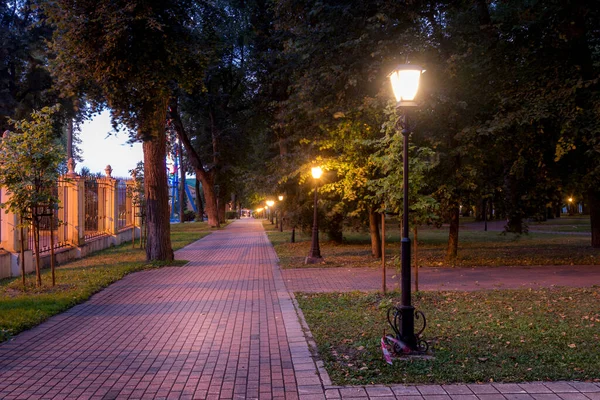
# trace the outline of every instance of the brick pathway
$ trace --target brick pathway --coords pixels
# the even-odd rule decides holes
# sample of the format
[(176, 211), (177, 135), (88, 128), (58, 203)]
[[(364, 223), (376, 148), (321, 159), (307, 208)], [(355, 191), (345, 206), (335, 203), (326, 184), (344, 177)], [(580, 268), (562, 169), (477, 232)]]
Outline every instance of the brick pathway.
[[(537, 288), (557, 286), (588, 287), (595, 285), (600, 285), (600, 266), (527, 266), (523, 267), (488, 267), (466, 268), (425, 268), (419, 269), (419, 289), (424, 291), (441, 290), (457, 290), (468, 291), (488, 289), (508, 289)], [(282, 275), (286, 285), (291, 292), (332, 292), (357, 290), (362, 291), (372, 291), (381, 290), (382, 284), (382, 276), (381, 269), (371, 268), (303, 268), (297, 269), (282, 270)], [(400, 285), (400, 278), (395, 269), (388, 268), (386, 273), (388, 290), (398, 289)], [(413, 273), (413, 290), (414, 288), (414, 271)]]
[(570, 382), (498, 385), (402, 386), (337, 387), (332, 385), (320, 362), (314, 363), (309, 350), (312, 345), (309, 331), (306, 338), (294, 306), (293, 295), (288, 292), (276, 263), (276, 255), (267, 240), (259, 221), (247, 219), (232, 224), (224, 230), (216, 232), (176, 253), (177, 258), (191, 260), (185, 267), (172, 267), (132, 274), (92, 297), (88, 302), (81, 304), (0, 346), (0, 399), (62, 399), (66, 398), (121, 399), (187, 398), (236, 399), (298, 399), (308, 400), (329, 398), (433, 400), (600, 400), (600, 384)]
[(177, 252), (177, 258), (192, 261), (184, 267), (171, 267), (132, 274), (92, 297), (89, 301), (66, 312), (0, 346), (0, 398), (98, 398), (198, 398), (229, 399), (234, 398), (295, 399), (304, 394), (323, 396), (323, 388), (300, 327), (294, 307), (276, 268), (276, 256), (260, 224), (250, 219), (233, 224)]

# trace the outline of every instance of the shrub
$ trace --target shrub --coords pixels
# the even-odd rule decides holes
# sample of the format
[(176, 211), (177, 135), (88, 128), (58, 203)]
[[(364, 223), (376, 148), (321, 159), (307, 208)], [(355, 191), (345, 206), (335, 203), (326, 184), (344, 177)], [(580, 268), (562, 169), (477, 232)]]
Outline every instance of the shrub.
[(185, 212), (184, 210), (184, 221), (188, 222), (189, 221), (194, 221), (196, 217), (196, 213), (190, 210), (186, 210)]

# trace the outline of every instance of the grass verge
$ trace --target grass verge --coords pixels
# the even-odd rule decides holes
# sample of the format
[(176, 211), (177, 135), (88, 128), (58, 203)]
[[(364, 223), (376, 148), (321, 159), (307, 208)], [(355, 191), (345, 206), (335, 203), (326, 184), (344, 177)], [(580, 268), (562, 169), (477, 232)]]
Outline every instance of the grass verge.
[(391, 367), (382, 360), (380, 339), (384, 331), (391, 332), (386, 319), (386, 312), (390, 305), (401, 301), (398, 293), (386, 296), (361, 293), (311, 294), (296, 293), (296, 297), (317, 343), (319, 351), (334, 385), (363, 384), (483, 382), (512, 382), (558, 380), (600, 380), (600, 353), (597, 347), (600, 337), (600, 288), (585, 289), (506, 290), (501, 291), (417, 293), (415, 306), (426, 314), (428, 325), (424, 333), (433, 350), (434, 360), (395, 361)]
[[(453, 266), (458, 267), (548, 265), (600, 265), (600, 250), (591, 247), (590, 237), (585, 235), (576, 235), (569, 233), (533, 233), (519, 236), (493, 231), (462, 230), (459, 234), (458, 258), (450, 264), (445, 259), (448, 232), (447, 228), (425, 228), (418, 231), (418, 265), (422, 267), (436, 267)], [(287, 231), (282, 233), (269, 223), (262, 223), (281, 261), (281, 268), (343, 267), (380, 267), (381, 261), (371, 256), (370, 240), (368, 233), (354, 232), (344, 233), (344, 243), (340, 244), (325, 240), (320, 240), (320, 249), (325, 263), (304, 265), (304, 260), (310, 250), (310, 236), (296, 231), (296, 243), (290, 243), (291, 232)], [(391, 223), (386, 229), (386, 256), (391, 266), (399, 259), (400, 249), (400, 233), (397, 225)]]
[[(175, 261), (167, 263), (149, 263), (145, 261), (145, 251), (139, 247), (133, 248), (131, 242), (97, 252), (87, 257), (64, 264), (56, 269), (56, 286), (51, 286), (50, 270), (42, 270), (43, 287), (36, 289), (34, 276), (27, 276), (27, 284), (24, 291), (20, 277), (0, 281), (0, 342), (4, 341), (16, 334), (39, 324), (50, 317), (86, 300), (92, 295), (114, 282), (133, 272), (165, 266), (185, 265), (186, 261)], [(171, 237), (173, 249), (176, 250), (209, 234), (212, 230), (205, 222), (171, 225)]]

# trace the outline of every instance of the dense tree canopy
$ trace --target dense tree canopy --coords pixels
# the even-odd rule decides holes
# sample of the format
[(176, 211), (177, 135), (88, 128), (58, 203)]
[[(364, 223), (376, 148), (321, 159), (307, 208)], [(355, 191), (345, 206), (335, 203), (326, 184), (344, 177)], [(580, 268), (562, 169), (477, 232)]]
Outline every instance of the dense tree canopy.
[[(451, 261), (458, 252), (458, 220), (460, 211), (506, 220), (506, 231), (526, 233), (528, 219), (554, 217), (568, 195), (576, 196), (592, 216), (592, 245), (600, 247), (600, 53), (599, 4), (582, 0), (512, 0), (501, 2), (485, 0), (362, 1), (356, 0), (250, 0), (86, 1), (60, 0), (39, 2), (52, 24), (43, 24), (44, 15), (28, 1), (19, 2), (19, 12), (5, 2), (1, 7), (0, 91), (2, 115), (15, 116), (19, 109), (54, 103), (58, 92), (74, 104), (86, 104), (92, 108), (111, 107), (114, 122), (130, 127), (134, 139), (145, 141), (148, 214), (156, 229), (150, 232), (150, 258), (170, 257), (163, 235), (168, 231), (166, 190), (163, 162), (165, 126), (175, 127), (203, 189), (210, 224), (219, 225), (227, 201), (251, 206), (284, 193), (287, 221), (301, 227), (310, 205), (308, 170), (318, 162), (327, 168), (323, 181), (324, 229), (340, 240), (342, 226), (372, 225), (377, 212), (394, 210), (400, 191), (399, 143), (390, 124), (397, 116), (387, 76), (396, 64), (409, 62), (425, 66), (418, 108), (412, 111), (411, 164), (415, 172), (410, 199), (413, 211), (450, 224), (447, 257)], [(53, 32), (52, 52), (48, 53), (43, 40)], [(54, 75), (48, 74), (46, 66), (52, 64)]]

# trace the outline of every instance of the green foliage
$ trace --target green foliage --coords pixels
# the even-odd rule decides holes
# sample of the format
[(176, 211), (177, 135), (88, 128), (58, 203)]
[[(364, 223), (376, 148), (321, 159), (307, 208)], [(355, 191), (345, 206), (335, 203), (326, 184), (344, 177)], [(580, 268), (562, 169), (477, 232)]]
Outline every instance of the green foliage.
[[(399, 130), (399, 118), (396, 107), (390, 105), (386, 110), (387, 120), (383, 125), (384, 136), (377, 140), (375, 144), (375, 152), (369, 157), (380, 173), (380, 177), (369, 182), (377, 200), (376, 204), (381, 204), (381, 212), (385, 211), (397, 214), (402, 214), (403, 190), (403, 162), (402, 158), (403, 150), (403, 137)], [(418, 225), (430, 224), (436, 222), (439, 218), (439, 205), (432, 195), (433, 191), (428, 188), (426, 181), (427, 175), (436, 165), (437, 161), (435, 152), (428, 147), (412, 144), (409, 136), (409, 197), (410, 223)]]
[(135, 168), (129, 171), (129, 172), (132, 177), (132, 184), (127, 186), (127, 196), (132, 199), (132, 205), (137, 208), (137, 212), (139, 213), (139, 216), (144, 216), (145, 205), (144, 180), (144, 165), (142, 161), (137, 163)]
[(148, 139), (155, 135), (155, 124), (164, 125), (164, 121), (153, 120), (148, 114), (152, 112), (150, 106), (169, 96), (173, 82), (186, 89), (194, 87), (201, 81), (205, 58), (197, 45), (197, 35), (194, 30), (203, 21), (199, 16), (199, 4), (191, 0), (147, 1), (77, 1), (62, 0), (43, 3), (51, 23), (56, 27), (51, 48), (55, 55), (52, 65), (58, 85), (66, 96), (75, 96), (84, 92), (89, 100), (99, 106), (106, 104), (110, 107), (114, 123), (122, 124), (134, 132), (135, 139)]
[(29, 1), (18, 0), (0, 2), (0, 132), (4, 132), (8, 127), (7, 117), (19, 120), (27, 118), (32, 111), (58, 102), (57, 94), (53, 86), (53, 82), (47, 69), (46, 46), (46, 41), (51, 35), (51, 30), (40, 21), (41, 15), (36, 5)]
[(64, 149), (54, 135), (53, 121), (53, 114), (58, 111), (58, 106), (50, 108), (46, 107), (39, 111), (34, 111), (31, 115), (30, 119), (18, 121), (10, 120), (15, 130), (5, 132), (0, 142), (0, 185), (6, 187), (9, 197), (1, 206), (6, 209), (31, 221), (38, 208), (58, 203), (58, 199), (55, 195), (53, 189), (57, 185), (60, 164), (64, 161), (65, 156)]
[[(280, 58), (286, 62), (277, 69), (275, 76), (286, 90), (287, 96), (275, 97), (274, 131), (284, 151), (274, 158), (271, 169), (297, 182), (300, 171), (316, 160), (321, 160), (337, 175), (323, 188), (329, 195), (329, 208), (347, 216), (360, 215), (370, 204), (377, 203), (365, 182), (383, 177), (365, 157), (373, 151), (387, 99), (392, 98), (386, 76), (395, 63), (408, 61), (424, 65), (428, 71), (423, 75), (421, 105), (411, 116), (417, 127), (411, 140), (418, 160), (423, 147), (435, 153), (435, 163), (430, 163), (420, 176), (418, 164), (412, 167), (423, 182), (415, 182), (421, 196), (435, 194), (420, 208), (428, 220), (434, 210), (443, 217), (480, 204), (483, 199), (493, 200), (496, 215), (508, 217), (510, 230), (522, 232), (525, 218), (545, 216), (547, 205), (561, 203), (561, 192), (584, 194), (598, 186), (598, 67), (600, 58), (597, 33), (593, 24), (600, 14), (596, 4), (573, 1), (511, 1), (498, 4), (480, 1), (474, 3), (450, 2), (327, 1), (315, 3), (291, 0), (278, 2), (275, 10), (281, 35)], [(376, 198), (400, 192), (400, 185), (390, 180), (376, 192)]]

